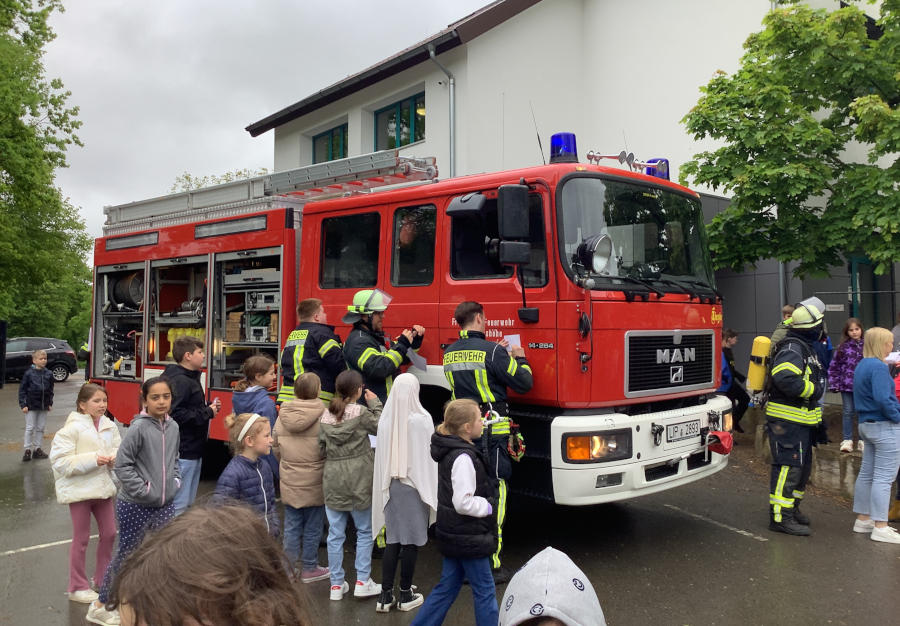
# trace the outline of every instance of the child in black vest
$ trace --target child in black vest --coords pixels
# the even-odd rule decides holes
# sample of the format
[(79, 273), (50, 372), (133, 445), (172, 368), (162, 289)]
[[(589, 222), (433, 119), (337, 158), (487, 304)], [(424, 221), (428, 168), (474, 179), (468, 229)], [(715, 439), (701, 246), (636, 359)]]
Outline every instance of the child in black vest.
[(481, 451), (471, 441), (480, 437), (483, 429), (483, 422), (478, 405), (471, 399), (458, 399), (449, 403), (445, 410), (444, 419), (431, 439), (431, 456), (438, 464), (438, 502), (436, 536), (439, 550), (444, 557), (441, 578), (412, 622), (413, 626), (437, 625), (442, 624), (466, 577), (472, 588), (477, 626), (496, 625), (498, 620), (498, 608), (489, 558), (496, 549), (497, 539), (495, 512), (498, 484), (492, 474), (486, 471), (487, 463)]

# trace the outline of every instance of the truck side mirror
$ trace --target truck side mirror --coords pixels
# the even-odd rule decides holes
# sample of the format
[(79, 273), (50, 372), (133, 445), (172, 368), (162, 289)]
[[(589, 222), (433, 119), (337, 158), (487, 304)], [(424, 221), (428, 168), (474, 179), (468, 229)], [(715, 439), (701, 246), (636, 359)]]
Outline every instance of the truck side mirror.
[(505, 241), (501, 240), (499, 243), (499, 262), (504, 265), (524, 265), (530, 262), (531, 247), (529, 242)]
[(498, 229), (500, 238), (506, 240), (529, 239), (528, 187), (526, 185), (502, 185), (498, 189), (497, 207), (498, 211)]

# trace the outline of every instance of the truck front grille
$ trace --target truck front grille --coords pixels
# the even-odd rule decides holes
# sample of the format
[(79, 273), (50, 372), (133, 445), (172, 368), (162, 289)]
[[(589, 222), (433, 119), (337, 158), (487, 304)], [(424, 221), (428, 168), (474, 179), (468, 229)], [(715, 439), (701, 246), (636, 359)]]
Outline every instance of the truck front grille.
[(625, 397), (637, 397), (708, 388), (714, 384), (717, 362), (714, 351), (714, 330), (709, 330), (695, 331), (628, 331), (625, 336), (625, 354), (626, 358)]

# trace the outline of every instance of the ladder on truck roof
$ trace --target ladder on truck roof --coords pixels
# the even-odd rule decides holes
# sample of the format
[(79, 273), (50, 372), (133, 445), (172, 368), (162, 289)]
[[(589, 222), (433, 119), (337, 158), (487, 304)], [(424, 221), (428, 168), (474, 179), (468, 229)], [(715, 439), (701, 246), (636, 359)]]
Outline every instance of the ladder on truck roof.
[(103, 208), (106, 219), (103, 229), (104, 236), (118, 235), (149, 229), (246, 214), (282, 207), (291, 207), (300, 212), (305, 202), (369, 191), (379, 187), (436, 179), (438, 173), (434, 157), (420, 158), (400, 156), (397, 149), (346, 158), (199, 189)]

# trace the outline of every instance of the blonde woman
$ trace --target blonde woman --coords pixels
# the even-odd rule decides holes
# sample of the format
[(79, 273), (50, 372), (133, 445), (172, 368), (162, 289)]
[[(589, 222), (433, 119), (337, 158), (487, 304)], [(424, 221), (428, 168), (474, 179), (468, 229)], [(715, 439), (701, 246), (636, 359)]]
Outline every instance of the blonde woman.
[(854, 373), (854, 402), (859, 418), (859, 434), (865, 443), (860, 471), (855, 485), (853, 511), (858, 515), (853, 527), (854, 532), (869, 533), (872, 540), (890, 543), (900, 544), (900, 533), (887, 525), (891, 486), (900, 465), (900, 405), (894, 392), (894, 383), (884, 360), (893, 349), (893, 335), (889, 330), (875, 326), (864, 335), (863, 357)]

